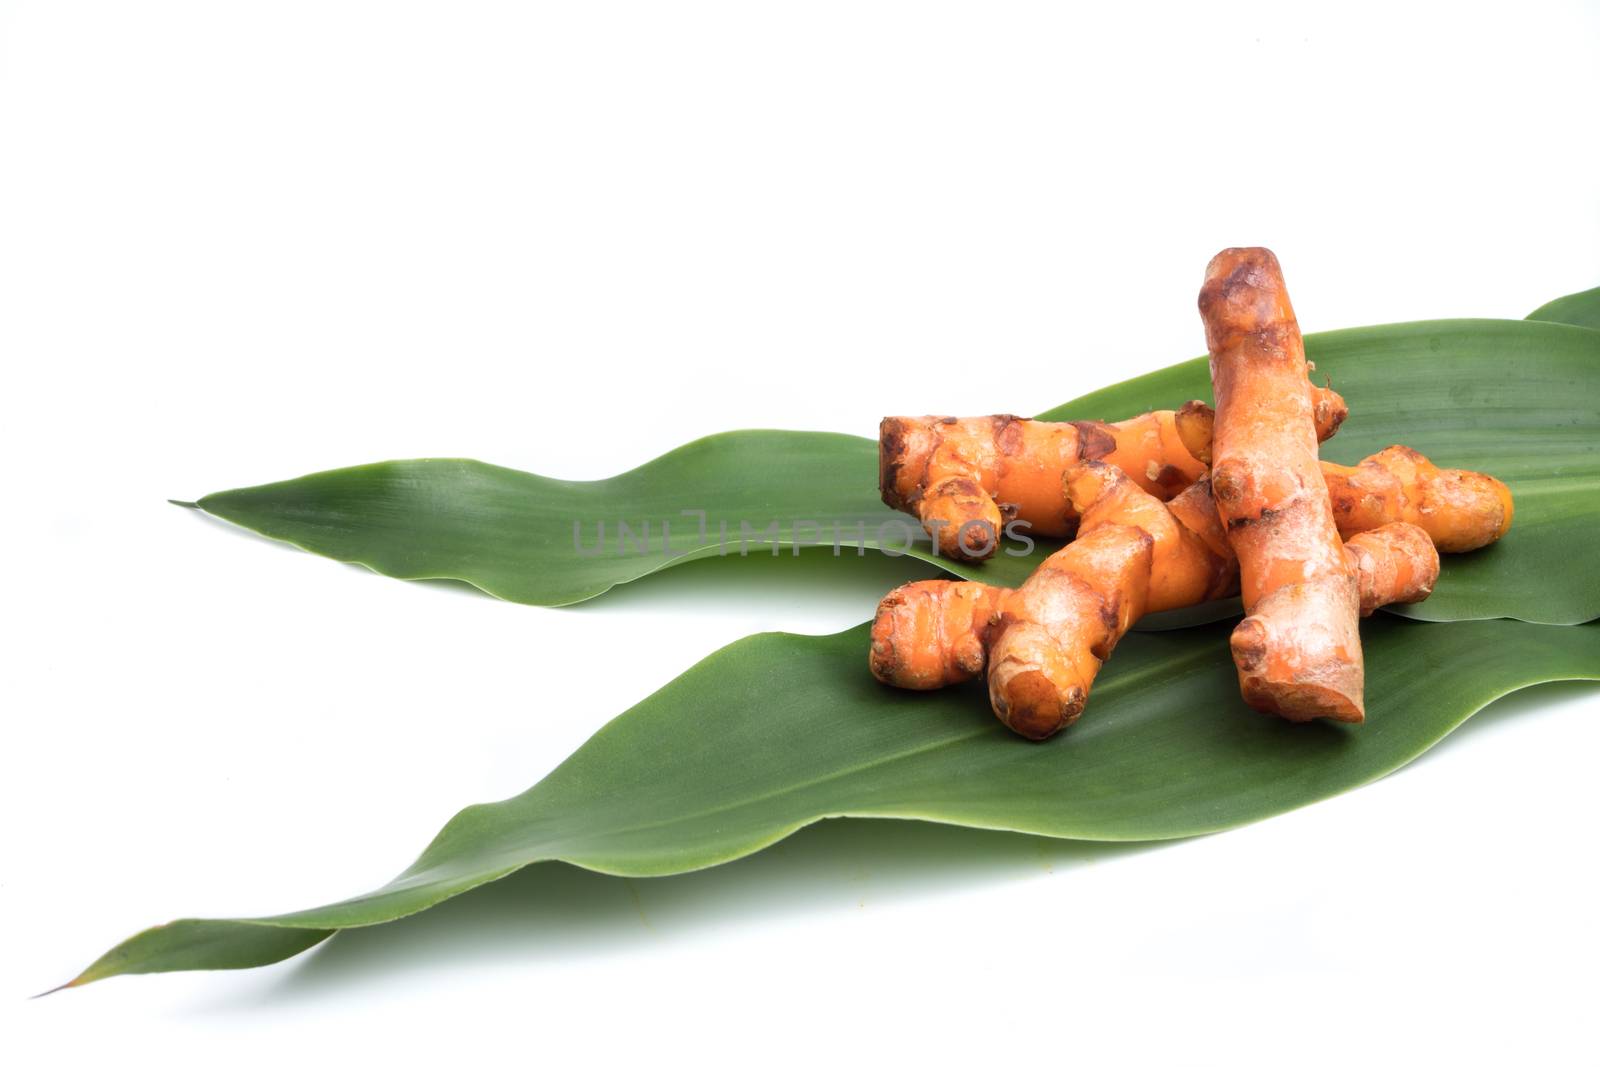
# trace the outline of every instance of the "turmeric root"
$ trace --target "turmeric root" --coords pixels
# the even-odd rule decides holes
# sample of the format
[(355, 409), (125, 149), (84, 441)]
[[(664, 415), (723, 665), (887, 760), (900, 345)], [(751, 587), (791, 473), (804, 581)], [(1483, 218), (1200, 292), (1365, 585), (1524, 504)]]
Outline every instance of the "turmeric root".
[(911, 582), (894, 589), (880, 601), (871, 632), (870, 671), (882, 682), (903, 689), (930, 690), (951, 686), (976, 678), (985, 671), (989, 646), (1002, 609), (1014, 591), (977, 582), (944, 579)]
[(1318, 463), (1316, 433), (1302, 340), (1276, 257), (1264, 248), (1226, 249), (1209, 263), (1199, 303), (1206, 330), (1216, 404), (1211, 482), (1214, 498), (1240, 565), (1241, 593), (1247, 615), (1229, 639), (1243, 695), (1249, 705), (1297, 721), (1326, 717), (1345, 722), (1362, 722), (1364, 668), (1357, 621), (1360, 604), (1357, 574), (1340, 541), (1328, 489)]
[[(1033, 531), (1048, 537), (1069, 537), (1077, 528), (1077, 515), (1061, 492), (1060, 475), (1070, 464), (1101, 458), (1121, 468), (1144, 490), (1165, 501), (1193, 483), (1207, 468), (1180, 439), (1173, 411), (1154, 411), (1115, 424), (1088, 421), (1052, 423), (1004, 415), (974, 418), (888, 417), (880, 423), (880, 491), (886, 505), (918, 516), (943, 556), (977, 562), (994, 554), (1006, 518), (1023, 517)], [(1312, 388), (1322, 417), (1318, 432), (1330, 437), (1347, 413), (1343, 399), (1329, 390)]]
[[(1396, 444), (1349, 467), (1325, 461), (1320, 462), (1340, 536), (1347, 537), (1397, 520), (1416, 524), (1427, 532), (1440, 552), (1454, 553), (1472, 551), (1498, 540), (1510, 529), (1514, 508), (1509, 488), (1495, 477), (1472, 471), (1439, 468), (1415, 450)], [(1197, 460), (1210, 465), (1215, 412), (1203, 402), (1190, 401), (1174, 414), (1178, 435)]]
[[(1200, 400), (1190, 400), (1174, 413), (1175, 430), (1188, 451), (1209, 468), (1212, 462), (1211, 448), (1214, 429), (1215, 410)], [(1318, 442), (1331, 438), (1348, 415), (1348, 407), (1342, 396), (1328, 388), (1314, 386), (1308, 382)]]
[(1093, 680), (1118, 641), (1145, 611), (1153, 554), (1153, 538), (1139, 526), (1106, 525), (1084, 535), (1046, 560), (1029, 580), (1006, 600), (990, 650), (989, 693), (994, 714), (1013, 731), (1031, 739), (1043, 739), (1076, 721), (1082, 714)]
[(1204, 478), (1165, 505), (1143, 490), (1123, 472), (1104, 463), (1092, 462), (1071, 467), (1063, 477), (1063, 490), (1080, 514), (1080, 537), (1105, 525), (1136, 526), (1146, 531), (1152, 539), (1152, 561), (1145, 612), (1156, 612), (1191, 605), (1233, 594), (1237, 585), (1237, 569), (1210, 498), (1209, 484)]
[[(979, 677), (988, 663), (991, 703), (997, 716), (1018, 733), (1040, 740), (1077, 720), (1099, 667), (1117, 641), (1142, 614), (1230, 595), (1237, 589), (1238, 569), (1205, 478), (1163, 505), (1116, 467), (1093, 461), (1068, 469), (1063, 487), (1082, 518), (1078, 540), (1051, 556), (1020, 590), (1007, 590), (975, 582), (940, 580), (913, 582), (892, 592), (881, 601), (872, 629), (870, 668), (879, 681), (907, 689), (935, 689)], [(1438, 572), (1438, 557), (1425, 533), (1398, 522), (1361, 535), (1346, 548), (1357, 562), (1363, 609), (1426, 597)]]
[[(1066, 489), (1082, 512), (1084, 531), (1106, 523), (1137, 524), (1152, 534), (1155, 544), (1147, 612), (1170, 610), (1232, 595), (1239, 590), (1239, 566), (1219, 515), (1207, 477), (1164, 505), (1139, 492), (1120, 471), (1101, 464), (1084, 464), (1064, 475)], [(1343, 548), (1356, 577), (1362, 618), (1388, 604), (1417, 602), (1429, 596), (1440, 572), (1439, 554), (1426, 532), (1412, 523), (1394, 522), (1354, 535)]]
[[(932, 689), (976, 678), (987, 668), (991, 705), (997, 717), (1014, 731), (1033, 739), (1046, 738), (1079, 718), (1099, 668), (1128, 628), (1152, 607), (1192, 603), (1229, 592), (1232, 576), (1204, 540), (1184, 527), (1170, 508), (1140, 488), (1123, 471), (1101, 462), (1073, 466), (1064, 480), (1083, 517), (1078, 539), (1047, 558), (1021, 587), (1011, 591), (973, 582), (931, 580), (911, 583), (890, 593), (880, 604), (872, 629), (870, 668), (879, 681), (904, 688)], [(1210, 498), (1203, 482), (1179, 498)]]
[[(1068, 537), (1077, 529), (1078, 513), (1054, 486), (1061, 473), (1075, 463), (1099, 457), (1116, 465), (1156, 498), (1166, 501), (1202, 474), (1211, 464), (1215, 413), (1209, 404), (1193, 400), (1174, 412), (1156, 411), (1123, 423), (1050, 423), (1005, 416), (959, 419), (886, 417), (880, 427), (880, 490), (887, 505), (918, 515), (944, 556), (975, 562), (994, 554), (1006, 518), (1024, 519), (1033, 531), (1047, 537)], [(1439, 468), (1411, 449), (1395, 445), (1350, 467), (1321, 461), (1342, 538), (1388, 523), (1402, 520), (1423, 526), (1443, 552), (1467, 552), (1492, 543), (1509, 530), (1513, 512), (1510, 490), (1496, 478), (1477, 472)], [(1319, 442), (1333, 435), (1348, 413), (1343, 399), (1330, 389), (1310, 386)], [(1173, 439), (1181, 445), (1182, 456), (1173, 457)]]
[(1393, 522), (1353, 535), (1344, 545), (1347, 561), (1356, 574), (1360, 616), (1365, 618), (1385, 604), (1418, 602), (1430, 595), (1438, 576), (1440, 567), (1439, 552), (1432, 538), (1420, 527), (1408, 522)]
[(1478, 472), (1438, 468), (1422, 454), (1398, 444), (1385, 449), (1350, 468), (1326, 462), (1321, 464), (1339, 531), (1346, 536), (1396, 521), (1412, 522), (1427, 532), (1440, 552), (1464, 552), (1478, 549), (1502, 537), (1511, 525), (1514, 510), (1511, 492), (1502, 481)]

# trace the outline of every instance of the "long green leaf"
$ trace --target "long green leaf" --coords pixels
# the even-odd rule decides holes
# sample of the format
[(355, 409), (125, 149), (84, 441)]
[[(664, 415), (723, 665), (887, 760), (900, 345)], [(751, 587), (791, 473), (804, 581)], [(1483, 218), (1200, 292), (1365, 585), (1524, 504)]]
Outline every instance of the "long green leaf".
[(1600, 329), (1600, 287), (1562, 297), (1545, 304), (1526, 317), (1531, 320), (1569, 324), (1594, 329)]
[[(785, 551), (798, 540), (899, 550), (916, 525), (877, 500), (875, 443), (848, 435), (745, 430), (703, 438), (625, 474), (593, 483), (556, 480), (467, 460), (419, 460), (378, 463), (205, 496), (197, 505), (214, 515), (303, 548), (400, 578), (454, 577), (507, 600), (549, 605), (572, 603), (684, 560), (745, 551)], [(1443, 465), (1485, 470), (1509, 482), (1517, 500), (1516, 525), (1505, 541), (1482, 552), (1450, 558), (1432, 598), (1401, 613), (1438, 621), (1502, 617), (1568, 625), (1600, 617), (1600, 540), (1592, 501), (1600, 487), (1600, 332), (1541, 322), (1456, 320), (1345, 330), (1308, 336), (1309, 356), (1349, 401), (1352, 416), (1324, 454), (1349, 463), (1392, 443), (1408, 443)], [(1083, 397), (1045, 413), (1045, 417), (1114, 419), (1210, 395), (1205, 360), (1193, 360)], [(1000, 555), (979, 569), (933, 558), (925, 538), (911, 552), (956, 574), (1006, 585), (1019, 584), (1054, 544), (1041, 540), (1032, 556)]]
[(337, 929), (392, 921), (538, 861), (558, 860), (617, 875), (652, 876), (693, 870), (748, 855), (819, 819), (834, 816), (908, 818), (1084, 840), (1153, 840), (1214, 832), (1286, 811), (1375, 779), (1417, 757), (1485, 704), (1515, 689), (1556, 679), (1600, 679), (1600, 626), (1544, 627), (1503, 620), (1441, 625), (1379, 618), (1366, 627), (1368, 722), (1359, 728), (1291, 724), (1247, 711), (1240, 703), (1223, 625), (1128, 637), (1105, 670), (1083, 721), (1052, 742), (1032, 745), (1009, 734), (992, 719), (981, 688), (913, 694), (879, 687), (865, 670), (866, 626), (820, 638), (771, 633), (748, 638), (719, 651), (608, 725), (534, 788), (508, 801), (467, 808), (450, 821), (412, 866), (385, 887), (339, 904), (258, 920), (186, 920), (142, 932), (93, 963), (72, 985), (125, 973), (254, 966), (298, 953)]

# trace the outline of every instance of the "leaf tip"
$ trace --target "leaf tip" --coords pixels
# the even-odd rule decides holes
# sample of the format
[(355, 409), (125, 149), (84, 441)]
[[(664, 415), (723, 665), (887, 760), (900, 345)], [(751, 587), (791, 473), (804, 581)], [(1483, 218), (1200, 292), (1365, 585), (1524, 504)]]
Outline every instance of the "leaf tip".
[(200, 503), (193, 501), (186, 501), (169, 498), (167, 502), (176, 506), (189, 509), (200, 510)]
[(94, 979), (89, 978), (87, 971), (64, 983), (31, 996), (28, 1000), (35, 1000), (42, 999), (65, 990), (78, 987), (86, 984)]

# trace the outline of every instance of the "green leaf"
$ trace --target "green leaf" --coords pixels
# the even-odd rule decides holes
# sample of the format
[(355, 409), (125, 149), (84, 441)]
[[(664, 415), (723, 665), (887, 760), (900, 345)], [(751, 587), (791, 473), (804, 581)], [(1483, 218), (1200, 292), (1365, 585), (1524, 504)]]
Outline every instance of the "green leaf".
[(1594, 329), (1600, 329), (1600, 287), (1562, 297), (1545, 304), (1526, 317), (1530, 320), (1569, 324)]
[[(401, 578), (456, 578), (507, 600), (546, 605), (571, 604), (683, 560), (748, 551), (788, 552), (796, 540), (898, 551), (916, 530), (915, 520), (885, 508), (877, 498), (875, 442), (847, 435), (742, 430), (700, 439), (626, 474), (595, 482), (560, 481), (467, 460), (416, 460), (379, 463), (205, 496), (197, 506), (224, 519), (318, 553)], [(1438, 621), (1501, 617), (1567, 625), (1600, 617), (1600, 550), (1591, 501), (1600, 484), (1600, 332), (1524, 321), (1452, 320), (1345, 330), (1307, 336), (1308, 354), (1350, 403), (1352, 415), (1324, 454), (1347, 464), (1396, 442), (1412, 445), (1442, 465), (1487, 471), (1510, 483), (1518, 506), (1515, 526), (1505, 541), (1481, 552), (1449, 558), (1432, 598), (1401, 612)], [(1203, 358), (1099, 391), (1045, 413), (1045, 417), (1115, 419), (1211, 395)], [(1000, 555), (979, 569), (932, 557), (925, 537), (910, 552), (956, 574), (1005, 585), (1018, 585), (1056, 544), (1041, 540), (1031, 556)], [(685, 510), (705, 512), (705, 533)], [(1202, 619), (1229, 609), (1209, 606)], [(647, 530), (647, 549), (633, 543)]]
[(257, 965), (296, 954), (335, 930), (395, 920), (536, 862), (558, 860), (614, 875), (653, 876), (694, 870), (748, 855), (817, 820), (834, 816), (903, 818), (1090, 840), (1154, 840), (1213, 832), (1281, 813), (1371, 781), (1414, 759), (1487, 703), (1518, 688), (1558, 679), (1600, 679), (1600, 626), (1546, 627), (1501, 620), (1443, 626), (1381, 617), (1366, 624), (1368, 723), (1352, 728), (1320, 723), (1298, 726), (1248, 711), (1240, 702), (1226, 647), (1227, 624), (1127, 637), (1101, 676), (1084, 719), (1053, 741), (1034, 745), (1009, 734), (991, 716), (981, 686), (917, 694), (880, 687), (866, 671), (867, 626), (823, 638), (764, 633), (727, 646), (603, 728), (537, 786), (511, 800), (467, 808), (452, 819), (409, 869), (378, 891), (325, 907), (258, 920), (187, 920), (147, 930), (107, 953), (70, 985), (126, 973)]

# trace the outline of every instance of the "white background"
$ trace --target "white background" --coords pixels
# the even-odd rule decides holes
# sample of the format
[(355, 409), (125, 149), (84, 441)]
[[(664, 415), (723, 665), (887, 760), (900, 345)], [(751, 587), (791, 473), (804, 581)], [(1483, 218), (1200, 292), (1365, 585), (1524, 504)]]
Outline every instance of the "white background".
[(814, 569), (766, 561), (691, 564), (568, 611), (515, 606), (439, 585), (407, 585), (259, 540), (163, 501), (379, 458), (460, 454), (562, 477), (605, 477), (704, 433), (749, 425), (871, 433), (886, 412), (1029, 413), (1203, 349), (1194, 300), (1207, 257), (1230, 243), (1275, 247), (1306, 330), (1454, 315), (1519, 317), (1550, 298), (1600, 283), (1600, 10), (1594, 4), (1280, 5), (613, 4), (73, 3), (0, 4), (0, 326), (6, 471), (0, 1031), (9, 1062), (261, 1063), (466, 1053), (565, 1063), (580, 1055), (845, 1060), (861, 1057), (1310, 1062), (1445, 1054), (1593, 1063), (1597, 877), (1592, 848), (1600, 700), (1594, 687), (1555, 685), (1505, 700), (1406, 771), (1367, 789), (1235, 833), (1158, 847), (1089, 846), (915, 825), (827, 824), (744, 862), (693, 876), (630, 883), (552, 867), (259, 972), (130, 978), (28, 1002), (133, 930), (176, 916), (263, 914), (327, 902), (386, 881), (459, 806), (520, 792), (617, 713), (717, 646), (760, 628), (826, 633), (857, 623), (914, 565), (879, 558)]

